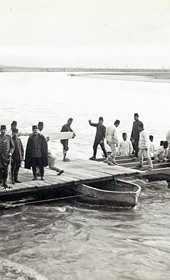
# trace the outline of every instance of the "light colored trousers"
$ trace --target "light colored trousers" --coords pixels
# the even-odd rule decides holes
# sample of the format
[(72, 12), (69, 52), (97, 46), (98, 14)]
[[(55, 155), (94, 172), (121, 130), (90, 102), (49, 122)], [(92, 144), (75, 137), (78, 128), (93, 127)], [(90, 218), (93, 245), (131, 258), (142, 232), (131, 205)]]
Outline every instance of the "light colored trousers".
[(170, 162), (170, 142), (169, 144), (167, 157)]
[(116, 153), (116, 144), (114, 144), (110, 142), (108, 142), (109, 147), (110, 145), (111, 150), (111, 154), (108, 159), (108, 160), (112, 162), (113, 161), (115, 161)]
[(149, 153), (149, 149), (145, 150), (146, 149), (141, 149), (140, 147), (138, 155), (139, 159), (139, 163), (142, 167), (143, 165), (143, 157), (145, 157), (146, 158), (148, 162), (149, 168), (153, 168), (153, 166), (151, 158)]

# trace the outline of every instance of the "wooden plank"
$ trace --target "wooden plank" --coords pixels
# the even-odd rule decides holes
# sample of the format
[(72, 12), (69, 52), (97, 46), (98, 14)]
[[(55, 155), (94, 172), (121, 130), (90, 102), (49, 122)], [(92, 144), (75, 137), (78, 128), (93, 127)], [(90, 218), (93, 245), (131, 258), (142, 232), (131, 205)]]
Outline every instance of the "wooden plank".
[[(65, 173), (61, 173), (63, 174), (59, 176), (58, 175), (54, 173), (53, 174), (49, 174), (47, 175), (51, 177), (49, 178), (56, 178), (56, 180), (61, 180), (66, 182), (70, 181), (74, 181), (75, 179), (75, 178), (66, 172), (63, 172)], [(46, 180), (46, 177), (43, 178)]]
[(49, 133), (48, 136), (52, 142), (54, 140), (59, 140), (64, 139), (62, 140), (66, 139), (70, 139), (73, 138), (73, 132), (68, 131), (66, 132), (57, 132)]
[(74, 175), (74, 177), (77, 176), (75, 177), (81, 179), (92, 178), (96, 178), (96, 176), (93, 172), (89, 172), (89, 170), (87, 173), (87, 169), (84, 173), (82, 170), (83, 169), (76, 170), (72, 169), (74, 170), (69, 170), (70, 174)]
[(58, 179), (60, 179), (66, 181), (74, 181), (75, 179), (73, 175), (72, 177), (72, 174), (68, 172), (66, 171), (68, 170), (64, 170), (64, 172), (59, 176), (55, 173), (56, 172), (48, 169), (48, 177), (50, 174), (50, 177), (56, 177), (58, 181)]
[[(74, 174), (77, 173), (77, 174), (81, 174), (84, 176), (82, 177), (87, 176), (89, 176), (90, 175), (94, 177), (99, 176), (107, 176), (107, 173), (101, 168), (99, 168), (99, 166), (90, 165), (89, 167), (89, 165), (81, 164), (78, 163), (77, 165), (74, 165), (74, 168), (68, 168), (67, 173), (68, 171), (68, 170)], [(111, 171), (110, 173), (109, 171), (109, 175), (112, 175)]]
[[(101, 174), (102, 172), (110, 175), (116, 175), (120, 173), (122, 174), (123, 173), (127, 174), (128, 173), (135, 173), (137, 172), (133, 170), (135, 169), (127, 168), (125, 170), (125, 168), (119, 165), (109, 166), (109, 165), (104, 163), (100, 163), (93, 161), (91, 164), (87, 165), (87, 170), (95, 170), (93, 171), (97, 170), (95, 169), (100, 170)], [(81, 161), (83, 160), (78, 160), (79, 164), (80, 167), (81, 165)], [(83, 163), (86, 164), (86, 162)]]

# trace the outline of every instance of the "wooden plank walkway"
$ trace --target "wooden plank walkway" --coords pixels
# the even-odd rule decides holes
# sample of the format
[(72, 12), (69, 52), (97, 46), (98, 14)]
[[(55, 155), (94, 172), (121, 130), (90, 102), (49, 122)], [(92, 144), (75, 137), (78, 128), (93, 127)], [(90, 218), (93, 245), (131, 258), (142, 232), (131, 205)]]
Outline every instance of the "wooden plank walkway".
[(133, 169), (127, 167), (123, 167), (119, 165), (115, 166), (110, 166), (102, 162), (93, 161), (80, 159), (75, 159), (69, 162), (58, 161), (59, 168), (64, 170), (64, 173), (58, 177), (56, 172), (47, 168), (45, 170), (44, 181), (39, 179), (35, 181), (32, 180), (33, 176), (31, 170), (28, 170), (21, 167), (19, 175), (19, 180), (23, 183), (11, 185), (9, 185), (13, 188), (9, 189), (0, 188), (0, 198), (6, 194), (11, 195), (19, 193), (26, 192), (30, 193), (36, 190), (36, 191), (46, 189), (52, 189), (60, 187), (66, 187), (75, 185), (83, 183), (95, 182), (103, 180), (107, 180), (112, 179), (116, 177), (129, 176), (141, 173), (141, 171)]

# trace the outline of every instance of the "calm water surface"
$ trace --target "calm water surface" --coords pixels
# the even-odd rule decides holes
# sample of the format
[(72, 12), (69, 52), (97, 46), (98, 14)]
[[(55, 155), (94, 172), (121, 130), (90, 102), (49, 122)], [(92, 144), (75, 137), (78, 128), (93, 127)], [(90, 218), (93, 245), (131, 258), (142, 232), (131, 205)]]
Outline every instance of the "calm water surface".
[[(1, 260), (0, 279), (47, 279), (51, 280), (64, 279), (87, 279), (92, 280), (128, 279), (141, 280), (170, 279), (170, 225), (169, 221), (170, 205), (170, 190), (165, 182), (148, 185), (148, 182), (139, 182), (142, 186), (142, 191), (138, 206), (133, 210), (94, 208), (71, 202), (36, 205), (26, 205), (11, 208), (0, 211), (1, 226), (0, 231), (0, 256)], [(91, 156), (95, 130), (87, 124), (88, 119), (97, 120), (99, 116), (104, 116), (105, 125), (111, 125), (117, 117), (121, 122), (119, 129), (120, 137), (122, 132), (126, 131), (129, 135), (131, 130), (134, 112), (138, 112), (148, 132), (154, 135), (156, 144), (165, 137), (166, 132), (169, 128), (170, 112), (169, 108), (170, 98), (170, 83), (162, 83), (90, 79), (77, 77), (71, 77), (64, 73), (0, 73), (0, 89), (1, 93), (0, 106), (0, 123), (10, 125), (13, 119), (17, 120), (19, 129), (23, 131), (31, 131), (31, 125), (44, 120), (46, 133), (52, 133), (60, 130), (62, 126), (70, 116), (74, 118), (73, 128), (78, 136), (70, 142), (69, 158), (77, 157), (86, 158)], [(62, 158), (62, 148), (59, 141), (51, 141), (50, 146), (53, 152), (57, 157), (59, 163)], [(99, 148), (98, 155), (102, 153)], [(6, 263), (2, 263), (5, 258)]]

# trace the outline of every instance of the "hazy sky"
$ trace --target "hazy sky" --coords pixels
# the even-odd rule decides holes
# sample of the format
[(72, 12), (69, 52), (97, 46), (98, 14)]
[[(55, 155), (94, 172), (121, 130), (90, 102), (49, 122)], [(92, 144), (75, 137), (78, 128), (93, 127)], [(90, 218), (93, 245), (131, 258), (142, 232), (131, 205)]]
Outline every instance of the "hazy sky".
[(95, 66), (104, 66), (157, 67), (170, 67), (170, 0), (30, 0), (26, 1), (20, 0), (0, 0), (0, 64), (12, 65), (35, 66)]

